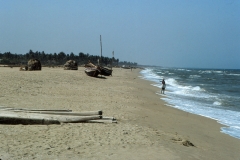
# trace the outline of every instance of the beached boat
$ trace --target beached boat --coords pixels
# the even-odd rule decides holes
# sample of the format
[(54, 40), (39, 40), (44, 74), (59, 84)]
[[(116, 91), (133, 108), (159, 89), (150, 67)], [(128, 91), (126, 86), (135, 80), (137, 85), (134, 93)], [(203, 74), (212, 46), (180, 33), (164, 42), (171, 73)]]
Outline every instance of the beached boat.
[(97, 77), (100, 73), (101, 72), (98, 68), (92, 67), (85, 67), (85, 73), (89, 76), (93, 77)]
[(101, 53), (100, 64), (99, 69), (100, 67), (100, 75), (108, 76), (112, 75), (112, 69), (105, 67), (101, 65), (102, 59), (102, 45), (101, 34), (100, 37), (100, 41)]
[(100, 75), (108, 76), (112, 75), (112, 69), (108, 69), (110, 68), (100, 66)]
[(88, 64), (85, 64), (85, 73), (89, 76), (96, 77), (100, 74), (101, 75), (108, 76), (112, 75), (112, 72), (113, 70), (109, 68), (105, 67), (101, 65), (102, 59), (102, 45), (101, 36), (100, 34), (100, 39), (101, 53), (100, 64), (99, 66), (99, 61), (98, 59), (98, 64), (97, 66), (92, 63), (89, 60)]

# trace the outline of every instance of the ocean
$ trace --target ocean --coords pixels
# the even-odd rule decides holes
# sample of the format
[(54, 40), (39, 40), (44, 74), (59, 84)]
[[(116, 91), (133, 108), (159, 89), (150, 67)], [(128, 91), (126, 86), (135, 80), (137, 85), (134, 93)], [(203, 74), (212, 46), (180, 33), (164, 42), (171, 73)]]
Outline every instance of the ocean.
[(236, 138), (240, 139), (240, 70), (220, 69), (202, 69), (180, 68), (149, 67), (148, 67), (140, 72), (141, 78), (153, 82), (152, 86), (154, 86), (160, 89), (156, 94), (161, 94), (161, 81), (164, 77), (166, 84), (166, 88), (165, 93), (162, 99), (167, 103), (169, 107), (173, 107), (184, 111), (217, 120), (218, 123), (225, 125), (225, 126), (221, 128), (221, 133), (222, 132)]

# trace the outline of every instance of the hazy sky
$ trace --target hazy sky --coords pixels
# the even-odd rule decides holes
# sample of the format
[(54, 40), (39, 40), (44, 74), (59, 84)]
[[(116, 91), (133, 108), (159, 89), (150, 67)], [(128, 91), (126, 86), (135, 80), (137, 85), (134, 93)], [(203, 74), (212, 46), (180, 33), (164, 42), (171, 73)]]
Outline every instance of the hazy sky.
[(102, 34), (103, 56), (111, 57), (114, 50), (116, 58), (125, 61), (137, 62), (139, 64), (148, 64), (170, 67), (225, 68), (231, 68), (240, 69), (240, 0), (0, 0), (0, 53), (9, 52), (23, 54), (27, 53), (31, 49), (34, 51), (43, 51), (47, 53), (61, 52), (78, 54), (79, 52), (88, 53), (92, 55), (100, 55), (100, 36)]

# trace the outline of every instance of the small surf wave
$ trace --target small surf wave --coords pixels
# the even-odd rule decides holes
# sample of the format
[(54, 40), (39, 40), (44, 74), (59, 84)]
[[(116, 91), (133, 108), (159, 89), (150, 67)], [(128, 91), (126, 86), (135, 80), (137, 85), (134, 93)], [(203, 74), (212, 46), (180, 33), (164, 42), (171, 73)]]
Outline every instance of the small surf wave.
[(221, 102), (215, 101), (213, 104), (213, 105), (220, 106), (221, 104)]
[(236, 76), (240, 76), (240, 74), (229, 74), (227, 75)]
[(200, 78), (202, 76), (198, 75), (190, 75), (189, 78)]
[(192, 90), (195, 91), (202, 91), (204, 90), (200, 88), (202, 87), (197, 86), (195, 87), (193, 87)]

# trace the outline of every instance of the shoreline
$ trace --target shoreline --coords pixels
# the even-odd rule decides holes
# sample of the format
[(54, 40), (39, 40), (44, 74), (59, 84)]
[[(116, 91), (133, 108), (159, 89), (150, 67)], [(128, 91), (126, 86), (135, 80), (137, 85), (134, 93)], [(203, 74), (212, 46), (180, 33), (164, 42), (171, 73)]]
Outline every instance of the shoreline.
[[(167, 106), (160, 96), (156, 94), (158, 88), (151, 85), (151, 82), (140, 78), (140, 69), (136, 69), (130, 70), (118, 68), (113, 68), (113, 76), (104, 78), (103, 77), (95, 78), (87, 76), (84, 72), (84, 68), (80, 66), (78, 71), (63, 70), (63, 68), (43, 68), (42, 71), (25, 71), (21, 72), (16, 68), (6, 68), (4, 67), (0, 69), (1, 82), (0, 85), (2, 91), (0, 95), (1, 106), (20, 108), (49, 109), (70, 109), (74, 111), (83, 111), (102, 110), (105, 116), (112, 116), (116, 118), (118, 122), (117, 124), (75, 123), (56, 125), (0, 125), (0, 138), (2, 142), (0, 145), (0, 158), (5, 159), (19, 159), (23, 158), (36, 159), (123, 159), (212, 159), (236, 159), (240, 157), (238, 150), (240, 146), (240, 141), (219, 131), (222, 125), (211, 119), (189, 113)], [(195, 146), (188, 146), (184, 146), (183, 142), (190, 142)]]
[[(158, 67), (154, 68), (148, 66), (145, 70), (141, 71), (143, 78), (152, 82), (154, 86), (161, 88), (159, 80), (167, 75), (167, 81), (168, 85), (167, 89), (169, 92), (162, 98), (165, 102), (169, 103), (171, 107), (175, 108), (194, 114), (203, 116), (212, 119), (217, 120), (218, 123), (225, 125), (226, 126), (221, 128), (221, 132), (222, 132), (236, 138), (240, 139), (240, 131), (239, 129), (240, 119), (237, 118), (240, 112), (238, 94), (238, 84), (236, 83), (239, 79), (238, 72), (233, 71), (215, 70), (208, 70), (185, 68), (186, 69), (166, 68), (162, 68)], [(217, 85), (213, 80), (217, 80), (218, 79)], [(212, 81), (205, 80), (212, 78)], [(160, 88), (157, 94), (160, 94)]]
[[(142, 79), (139, 77), (139, 81), (143, 81), (149, 88), (145, 88), (145, 94), (152, 94), (151, 98), (150, 100), (148, 95), (147, 97), (149, 101), (154, 102), (157, 98), (159, 101), (159, 103), (148, 103), (153, 105), (148, 109), (145, 105), (143, 109), (147, 110), (143, 113), (149, 117), (144, 120), (139, 120), (141, 124), (155, 128), (159, 128), (173, 137), (174, 141), (180, 139), (184, 140), (188, 140), (194, 144), (198, 149), (200, 148), (203, 150), (191, 150), (191, 152), (196, 152), (195, 154), (199, 156), (199, 159), (231, 159), (230, 157), (236, 157), (232, 159), (240, 157), (240, 155), (236, 149), (240, 147), (240, 140), (227, 134), (221, 132), (221, 127), (224, 127), (225, 125), (219, 123), (215, 120), (207, 117), (186, 112), (176, 108), (168, 106), (165, 101), (160, 98), (164, 97), (155, 93), (161, 89), (151, 85), (153, 82), (146, 80)], [(164, 124), (157, 124), (160, 119), (164, 120)], [(181, 149), (176, 147), (176, 152)], [(181, 141), (176, 141), (176, 143), (181, 143)], [(189, 156), (186, 152), (184, 156)], [(162, 118), (153, 118), (156, 116)], [(230, 156), (228, 155), (233, 153), (234, 154), (229, 157)], [(196, 156), (194, 159), (198, 159)], [(141, 75), (139, 71), (139, 76)], [(232, 146), (227, 144), (232, 144)], [(169, 144), (165, 145), (168, 146)], [(173, 146), (169, 147), (172, 148)]]
[[(222, 124), (220, 120), (219, 122), (219, 119), (211, 117), (204, 115), (198, 114), (193, 112), (189, 112), (182, 109), (181, 110), (181, 106), (180, 108), (175, 107), (175, 106), (170, 104), (165, 100), (162, 98), (170, 98), (171, 100), (171, 97), (168, 97), (167, 94), (164, 94), (164, 95), (160, 93), (161, 89), (160, 87), (157, 87), (155, 82), (150, 80), (145, 79), (143, 78), (145, 77), (141, 75), (143, 74), (140, 73), (141, 71), (139, 73), (141, 78), (142, 77), (143, 77), (142, 79), (147, 81), (149, 82), (151, 86), (153, 86), (157, 88), (156, 93), (158, 96), (159, 94), (160, 99), (164, 101), (166, 104), (166, 105), (170, 107), (181, 111), (186, 112), (190, 114), (201, 116), (205, 118), (211, 119), (215, 121), (219, 124), (223, 126), (220, 128), (220, 132), (221, 132), (230, 136), (231, 137), (235, 138), (240, 140), (240, 138), (238, 138), (234, 136), (223, 132), (222, 128), (226, 127), (225, 128), (231, 127), (223, 123)], [(158, 83), (157, 85), (159, 85)]]

